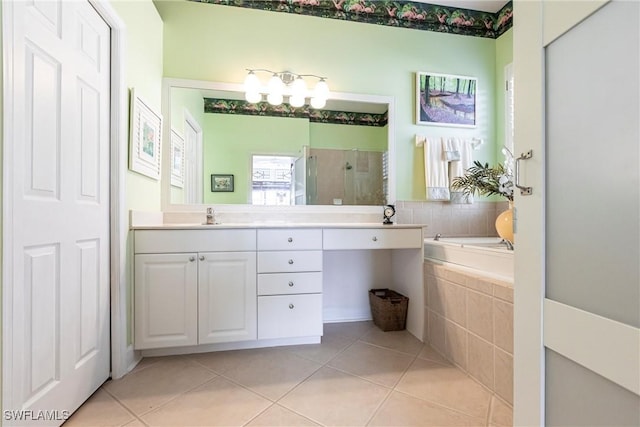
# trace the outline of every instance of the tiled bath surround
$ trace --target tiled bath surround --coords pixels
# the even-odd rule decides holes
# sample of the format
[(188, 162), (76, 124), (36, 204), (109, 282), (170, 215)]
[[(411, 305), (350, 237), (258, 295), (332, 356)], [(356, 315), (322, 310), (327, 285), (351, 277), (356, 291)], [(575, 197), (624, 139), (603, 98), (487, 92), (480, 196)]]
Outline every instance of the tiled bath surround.
[(424, 274), (426, 322), (427, 338), (433, 348), (439, 351), (451, 361), (511, 405), (513, 404), (513, 289), (512, 284), (465, 273), (425, 260), (424, 265)]
[(398, 201), (396, 205), (397, 221), (402, 224), (425, 224), (425, 237), (432, 237), (439, 233), (446, 237), (480, 237), (497, 236), (495, 228), (495, 221), (497, 216), (509, 207), (507, 202), (493, 202), (477, 201), (471, 204), (452, 204), (448, 202), (426, 202)]

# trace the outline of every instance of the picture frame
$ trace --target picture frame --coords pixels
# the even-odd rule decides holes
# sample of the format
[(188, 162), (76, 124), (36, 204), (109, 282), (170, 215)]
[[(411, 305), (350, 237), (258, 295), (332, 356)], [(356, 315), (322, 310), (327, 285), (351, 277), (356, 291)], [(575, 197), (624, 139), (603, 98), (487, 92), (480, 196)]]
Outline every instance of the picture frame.
[(130, 91), (130, 140), (129, 169), (133, 171), (157, 180), (160, 180), (161, 162), (162, 122), (162, 116), (154, 111), (146, 101), (140, 97), (133, 87)]
[(234, 174), (211, 174), (211, 192), (234, 192)]
[(478, 87), (478, 79), (474, 77), (426, 72), (416, 72), (415, 94), (416, 124), (423, 125), (475, 128), (477, 124), (476, 110)]
[(175, 187), (182, 188), (184, 187), (185, 166), (185, 143), (184, 138), (173, 129), (171, 129), (171, 157), (170, 161), (171, 179), (171, 185)]

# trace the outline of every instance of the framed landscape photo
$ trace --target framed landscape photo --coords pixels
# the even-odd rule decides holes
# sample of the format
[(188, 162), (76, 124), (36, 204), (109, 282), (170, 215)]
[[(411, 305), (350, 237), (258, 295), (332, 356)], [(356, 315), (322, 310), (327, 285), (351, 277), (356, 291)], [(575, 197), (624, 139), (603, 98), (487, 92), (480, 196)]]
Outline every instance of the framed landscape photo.
[(234, 174), (211, 174), (211, 192), (234, 192)]
[(425, 125), (475, 128), (476, 122), (477, 79), (473, 77), (422, 72), (416, 72), (416, 124)]
[(138, 96), (132, 87), (131, 92), (130, 127), (130, 144), (129, 167), (131, 170), (157, 180), (160, 178), (161, 158), (161, 142), (162, 116), (152, 110), (148, 103)]

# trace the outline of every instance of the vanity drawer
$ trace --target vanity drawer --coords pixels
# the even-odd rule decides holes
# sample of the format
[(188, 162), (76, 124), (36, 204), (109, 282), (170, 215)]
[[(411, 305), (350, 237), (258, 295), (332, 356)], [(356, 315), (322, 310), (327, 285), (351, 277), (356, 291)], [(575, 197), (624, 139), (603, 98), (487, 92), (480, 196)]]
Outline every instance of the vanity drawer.
[(256, 251), (256, 229), (228, 229), (208, 230), (198, 229), (196, 230), (136, 230), (134, 237), (134, 253), (161, 253), (204, 252), (237, 251)]
[(322, 251), (263, 251), (257, 253), (257, 269), (258, 273), (273, 273), (322, 271)]
[(257, 244), (258, 250), (305, 250), (322, 249), (322, 229), (271, 229), (269, 230), (258, 230), (258, 242)]
[(322, 293), (322, 272), (303, 272), (301, 273), (278, 273), (258, 274), (257, 282), (258, 288), (258, 295), (302, 294), (315, 293)]
[(263, 296), (258, 297), (258, 339), (267, 339), (312, 336), (319, 336), (323, 335), (322, 310), (322, 294)]
[(369, 249), (389, 249), (412, 248), (422, 248), (423, 242), (422, 233), (420, 228), (402, 228), (394, 229), (390, 228), (350, 229), (344, 229), (324, 229), (323, 236), (323, 248), (326, 250), (346, 250)]

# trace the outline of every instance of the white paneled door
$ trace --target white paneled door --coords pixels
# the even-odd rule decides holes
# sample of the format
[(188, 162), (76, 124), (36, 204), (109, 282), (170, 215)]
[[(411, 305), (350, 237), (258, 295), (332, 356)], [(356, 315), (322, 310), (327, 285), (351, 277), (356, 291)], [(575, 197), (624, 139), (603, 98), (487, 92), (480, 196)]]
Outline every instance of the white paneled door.
[(12, 83), (9, 91), (13, 104), (5, 113), (11, 140), (5, 140), (5, 164), (10, 163), (11, 176), (5, 186), (9, 206), (5, 206), (13, 225), (12, 230), (3, 230), (11, 246), (6, 248), (11, 274), (9, 288), (10, 324), (4, 324), (5, 357), (3, 361), (3, 424), (58, 425), (107, 379), (109, 372), (109, 151), (110, 129), (110, 29), (87, 1), (33, 1), (8, 2), (3, 7), (5, 33), (6, 69)]
[(516, 197), (517, 239), (515, 259), (514, 425), (581, 426), (640, 426), (640, 196), (640, 3), (633, 1), (584, 1), (524, 0), (514, 2), (514, 13), (518, 18), (514, 28), (515, 104), (515, 140), (516, 154), (533, 149), (533, 158), (521, 163), (521, 184), (533, 187), (533, 195)]

